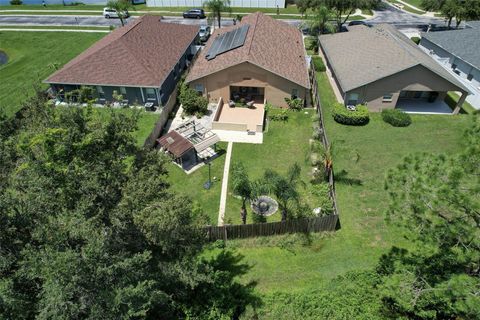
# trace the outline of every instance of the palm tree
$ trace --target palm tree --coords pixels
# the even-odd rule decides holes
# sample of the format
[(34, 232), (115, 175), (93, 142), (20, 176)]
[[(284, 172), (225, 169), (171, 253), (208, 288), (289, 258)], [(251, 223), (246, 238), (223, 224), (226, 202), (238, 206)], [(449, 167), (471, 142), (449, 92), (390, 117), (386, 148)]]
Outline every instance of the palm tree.
[(272, 170), (268, 169), (266, 170), (264, 175), (264, 179), (270, 192), (275, 195), (277, 199), (279, 207), (281, 211), (282, 217), (282, 221), (287, 220), (288, 210), (291, 201), (295, 201), (298, 202), (299, 198), (299, 194), (296, 188), (297, 185), (300, 180), (301, 167), (296, 163), (291, 167), (290, 167), (285, 177)]
[(321, 7), (316, 8), (313, 13), (308, 20), (309, 27), (312, 31), (312, 34), (316, 35), (316, 40), (318, 43), (318, 36), (328, 31), (331, 32), (334, 30), (334, 27), (329, 21), (332, 16), (331, 10), (324, 6), (319, 6)]
[(333, 146), (333, 142), (331, 143), (326, 146), (324, 146), (321, 142), (317, 141), (317, 142), (311, 145), (311, 150), (319, 154), (323, 163), (325, 179), (328, 180), (331, 172), (333, 168), (333, 160), (335, 148), (334, 150)]
[(218, 24), (218, 28), (221, 28), (221, 16), (222, 12), (231, 12), (230, 4), (230, 0), (209, 0), (204, 3), (204, 7), (208, 8), (208, 9), (211, 13), (212, 16), (217, 18)]
[(249, 179), (247, 171), (242, 163), (238, 163), (233, 166), (232, 173), (232, 184), (234, 193), (242, 198), (241, 216), (243, 224), (246, 224), (247, 213), (246, 206), (246, 202), (253, 198), (253, 188), (252, 184)]
[(121, 22), (122, 26), (124, 26), (124, 21), (127, 17), (128, 13), (128, 9), (132, 8), (132, 4), (131, 1), (127, 0), (109, 0), (107, 3), (107, 7), (111, 9), (115, 10)]

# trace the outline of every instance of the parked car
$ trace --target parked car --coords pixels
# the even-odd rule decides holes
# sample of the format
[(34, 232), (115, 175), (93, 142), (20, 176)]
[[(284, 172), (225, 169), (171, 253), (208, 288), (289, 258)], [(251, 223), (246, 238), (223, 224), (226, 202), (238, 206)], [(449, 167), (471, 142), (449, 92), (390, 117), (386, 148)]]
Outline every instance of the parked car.
[(183, 18), (188, 18), (203, 19), (206, 17), (203, 9), (191, 9), (189, 10), (184, 12), (183, 14)]
[(210, 27), (211, 26), (201, 26), (199, 31), (199, 35), (200, 41), (205, 42), (209, 39), (211, 30)]
[(353, 20), (355, 21), (350, 21), (348, 25), (348, 26), (352, 26), (363, 25), (369, 27), (371, 27), (371, 24), (369, 24), (363, 20)]
[[(119, 18), (119, 17), (116, 11), (113, 9), (106, 7), (103, 10), (103, 16), (108, 19), (113, 18)], [(124, 11), (123, 14), (124, 17), (127, 18), (130, 16), (128, 11)]]

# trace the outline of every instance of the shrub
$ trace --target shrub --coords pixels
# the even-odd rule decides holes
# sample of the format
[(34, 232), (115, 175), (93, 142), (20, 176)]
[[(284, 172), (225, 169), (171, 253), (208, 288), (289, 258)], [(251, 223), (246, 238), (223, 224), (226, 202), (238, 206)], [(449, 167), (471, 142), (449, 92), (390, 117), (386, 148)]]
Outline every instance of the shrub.
[(275, 121), (287, 121), (288, 119), (288, 115), (287, 110), (284, 109), (278, 113), (273, 114), (269, 116), (270, 120)]
[(285, 98), (285, 100), (288, 106), (288, 108), (294, 111), (298, 111), (302, 109), (303, 107), (303, 100), (299, 98)]
[(13, 5), (22, 5), (23, 2), (20, 0), (10, 0), (10, 4)]
[(319, 215), (323, 216), (328, 215), (333, 213), (333, 203), (330, 197), (330, 186), (326, 183), (319, 183), (321, 184), (316, 184), (312, 186), (312, 188), (311, 192), (314, 197), (315, 200), (319, 207), (321, 207), (321, 214)]
[(192, 89), (184, 83), (180, 87), (179, 100), (182, 105), (185, 112), (190, 115), (194, 114), (198, 116), (204, 115), (208, 109), (208, 101), (205, 97), (201, 96), (198, 92)]
[(315, 52), (318, 52), (319, 45), (318, 42), (318, 38), (314, 36), (308, 36), (305, 40), (307, 50), (311, 50)]
[(418, 45), (419, 44), (421, 39), (418, 37), (411, 37), (410, 39)]
[(317, 56), (313, 56), (312, 58), (313, 66), (314, 64), (314, 69), (318, 72), (324, 72), (326, 71), (326, 67), (321, 57)]
[(395, 127), (405, 127), (410, 125), (412, 121), (410, 115), (398, 109), (384, 109), (381, 114), (384, 121), (390, 124)]
[(368, 108), (364, 105), (357, 105), (355, 110), (348, 110), (343, 104), (337, 103), (333, 105), (333, 117), (335, 121), (342, 124), (351, 125), (366, 125), (369, 121), (369, 115)]

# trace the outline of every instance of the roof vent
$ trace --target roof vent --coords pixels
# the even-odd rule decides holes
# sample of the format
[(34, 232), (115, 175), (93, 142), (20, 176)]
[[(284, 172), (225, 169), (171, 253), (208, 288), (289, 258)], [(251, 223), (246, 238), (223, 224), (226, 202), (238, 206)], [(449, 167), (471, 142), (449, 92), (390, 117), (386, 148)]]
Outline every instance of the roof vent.
[(167, 141), (168, 144), (172, 144), (176, 141), (171, 137), (167, 137), (166, 141)]

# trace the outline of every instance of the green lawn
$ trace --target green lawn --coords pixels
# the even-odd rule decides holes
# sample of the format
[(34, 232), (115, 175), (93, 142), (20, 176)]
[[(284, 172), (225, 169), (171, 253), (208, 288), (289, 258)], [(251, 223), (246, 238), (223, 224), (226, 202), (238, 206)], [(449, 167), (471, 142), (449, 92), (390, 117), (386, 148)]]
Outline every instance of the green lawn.
[(408, 3), (420, 9), (422, 9), (421, 4), (422, 4), (422, 0), (403, 0), (403, 1)]
[(422, 11), (416, 10), (395, 0), (386, 0), (389, 2), (393, 4), (397, 4), (403, 6), (403, 10), (407, 11), (411, 13), (418, 14), (420, 15), (425, 13), (425, 11)]
[[(371, 122), (363, 127), (346, 126), (335, 123), (331, 117), (329, 106), (334, 102), (334, 96), (325, 74), (319, 74), (318, 78), (322, 102), (324, 107), (327, 134), (337, 150), (334, 165), (337, 178), (336, 188), (342, 229), (334, 234), (328, 235), (314, 235), (310, 238), (300, 242), (301, 236), (273, 237), (266, 239), (255, 239), (232, 241), (228, 243), (237, 249), (253, 267), (244, 280), (258, 280), (258, 290), (263, 293), (299, 291), (318, 287), (334, 277), (354, 269), (365, 269), (374, 267), (380, 255), (386, 252), (391, 245), (403, 242), (393, 227), (385, 224), (383, 215), (388, 203), (388, 198), (383, 188), (384, 177), (387, 170), (400, 163), (403, 157), (414, 152), (452, 153), (459, 150), (462, 142), (463, 130), (467, 127), (468, 119), (467, 115), (449, 116), (412, 116), (413, 124), (406, 128), (395, 128), (383, 122), (379, 114), (372, 114)], [(302, 161), (303, 155), (298, 153), (297, 160)], [(360, 158), (356, 163), (356, 152)]]
[(220, 156), (211, 161), (211, 177), (213, 181), (212, 188), (206, 191), (203, 187), (204, 183), (208, 180), (208, 166), (204, 166), (192, 173), (188, 175), (176, 165), (172, 163), (169, 166), (169, 175), (168, 179), (172, 186), (172, 190), (189, 197), (194, 203), (198, 207), (208, 216), (210, 224), (217, 225), (218, 215), (220, 200), (220, 193), (224, 167), (226, 147), (226, 143), (219, 143), (217, 146), (217, 150)]
[(16, 25), (0, 25), (0, 29), (46, 29), (67, 30), (96, 30), (102, 32), (109, 31), (109, 26), (95, 26), (97, 27), (90, 26), (92, 27), (86, 26), (36, 26)]
[[(309, 192), (311, 185), (309, 181), (311, 169), (308, 158), (309, 152), (309, 140), (312, 135), (312, 116), (315, 113), (313, 109), (308, 109), (298, 112), (288, 111), (289, 118), (287, 122), (277, 121), (270, 121), (268, 127), (268, 131), (264, 133), (264, 137), (263, 144), (257, 144), (235, 143), (233, 147), (230, 171), (235, 163), (242, 162), (247, 169), (250, 180), (255, 180), (262, 177), (266, 169), (271, 169), (283, 174), (287, 173), (288, 168), (296, 162), (300, 165), (302, 170), (301, 178), (305, 185), (298, 188), (302, 198), (305, 201), (313, 207), (319, 206), (312, 200)], [(230, 177), (225, 219), (226, 223), (240, 224), (241, 220), (240, 213), (241, 201), (233, 196), (232, 186)], [(268, 221), (278, 221), (281, 217), (279, 211), (270, 217), (268, 217)], [(247, 222), (252, 222), (252, 214), (250, 209)], [(268, 112), (274, 113), (280, 110), (274, 109)]]
[(105, 33), (95, 33), (31, 32), (0, 31), (0, 49), (6, 52), (9, 57), (9, 61), (6, 65), (0, 66), (0, 104), (0, 108), (4, 109), (8, 114), (12, 114), (19, 109), (19, 105), (33, 90), (33, 85), (43, 80), (49, 75), (54, 72), (53, 64), (63, 65), (105, 35)]

